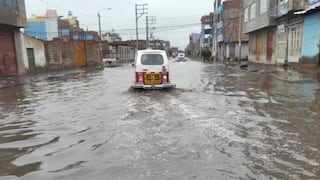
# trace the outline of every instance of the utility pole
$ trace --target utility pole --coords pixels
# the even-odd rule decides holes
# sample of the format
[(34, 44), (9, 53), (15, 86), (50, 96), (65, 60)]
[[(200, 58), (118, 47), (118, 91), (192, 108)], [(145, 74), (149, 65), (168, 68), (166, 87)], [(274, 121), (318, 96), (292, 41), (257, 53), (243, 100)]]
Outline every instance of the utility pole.
[(149, 39), (150, 41), (149, 34), (151, 32), (151, 34), (152, 34), (151, 30), (154, 29), (154, 27), (151, 27), (151, 29), (149, 32), (150, 26), (150, 25), (154, 25), (156, 20), (156, 17), (154, 16), (146, 16), (146, 48), (148, 48), (150, 46)]
[(215, 17), (216, 19), (215, 13), (216, 9), (215, 11), (215, 5), (216, 1), (214, 1), (213, 4), (213, 17), (212, 17), (213, 19), (212, 24), (213, 22), (212, 26), (213, 30), (212, 45), (212, 53), (215, 57), (216, 48), (215, 43), (216, 45), (216, 30), (215, 23), (216, 25), (216, 21)]
[(242, 37), (241, 39), (242, 33), (242, 14), (243, 4), (243, 0), (241, 0), (240, 3), (239, 19), (239, 40), (238, 38), (239, 44), (239, 62), (241, 62), (241, 57), (242, 43), (241, 41)]
[(149, 42), (148, 44), (149, 40), (149, 20), (147, 15), (146, 18), (146, 48), (150, 47), (149, 46)]
[(101, 9), (97, 11), (98, 20), (99, 24), (99, 35), (101, 40), (102, 40), (102, 36), (101, 25), (101, 17), (100, 12), (103, 11), (111, 10), (113, 8), (107, 8), (105, 9)]
[(101, 37), (102, 34), (101, 31), (101, 17), (99, 12), (98, 11), (98, 15), (99, 27), (99, 33), (100, 39), (102, 39), (102, 35)]
[(215, 0), (214, 3), (214, 37), (215, 35), (214, 40), (214, 46), (213, 44), (215, 51), (215, 57), (216, 61), (218, 59), (217, 55), (218, 57), (218, 42), (217, 37), (218, 39), (217, 32), (218, 34), (217, 27), (217, 16), (218, 18), (217, 14), (219, 13), (215, 12), (218, 10), (218, 0)]
[(135, 4), (135, 8), (136, 22), (136, 50), (140, 49), (139, 48), (139, 38), (138, 25), (138, 21), (143, 15), (147, 14), (148, 7), (147, 9), (148, 4)]

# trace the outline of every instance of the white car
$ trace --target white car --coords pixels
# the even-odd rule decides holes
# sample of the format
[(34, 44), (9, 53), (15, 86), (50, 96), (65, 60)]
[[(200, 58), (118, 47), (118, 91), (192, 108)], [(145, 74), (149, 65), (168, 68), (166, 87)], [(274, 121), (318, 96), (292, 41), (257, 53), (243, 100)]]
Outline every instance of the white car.
[(185, 54), (183, 53), (179, 53), (177, 57), (177, 61), (181, 62), (182, 61), (186, 61), (185, 56)]
[(139, 51), (136, 53), (135, 62), (135, 81), (133, 86), (132, 87), (136, 89), (155, 89), (174, 88), (176, 84), (173, 84), (170, 82), (168, 58), (165, 51), (161, 50), (153, 50), (149, 49), (147, 50), (143, 50)]

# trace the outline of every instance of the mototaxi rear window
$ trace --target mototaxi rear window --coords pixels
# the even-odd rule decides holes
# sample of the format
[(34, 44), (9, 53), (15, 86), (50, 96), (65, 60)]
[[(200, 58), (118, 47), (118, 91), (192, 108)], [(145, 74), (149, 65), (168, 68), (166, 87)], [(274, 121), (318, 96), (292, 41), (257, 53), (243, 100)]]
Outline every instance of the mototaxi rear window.
[(143, 54), (141, 57), (141, 64), (144, 65), (163, 65), (164, 63), (164, 59), (162, 55), (160, 54)]

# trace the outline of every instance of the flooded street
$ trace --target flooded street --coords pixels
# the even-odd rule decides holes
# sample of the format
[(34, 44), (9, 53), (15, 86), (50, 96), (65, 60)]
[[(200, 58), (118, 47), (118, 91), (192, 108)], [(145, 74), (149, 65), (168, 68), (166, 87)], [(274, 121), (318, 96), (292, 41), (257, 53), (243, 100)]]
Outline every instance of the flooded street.
[(320, 91), (318, 85), (308, 80), (297, 83), (282, 81), (270, 73), (254, 73), (228, 68), (221, 64), (206, 64), (194, 61), (189, 61), (184, 63), (170, 62), (171, 80), (177, 85), (177, 89), (170, 91), (134, 91), (129, 88), (133, 84), (134, 68), (129, 65), (113, 68), (107, 68), (103, 71), (74, 73), (63, 76), (53, 76), (15, 87), (0, 89), (0, 179), (24, 179), (28, 180), (41, 179), (133, 179), (263, 179), (320, 179)]

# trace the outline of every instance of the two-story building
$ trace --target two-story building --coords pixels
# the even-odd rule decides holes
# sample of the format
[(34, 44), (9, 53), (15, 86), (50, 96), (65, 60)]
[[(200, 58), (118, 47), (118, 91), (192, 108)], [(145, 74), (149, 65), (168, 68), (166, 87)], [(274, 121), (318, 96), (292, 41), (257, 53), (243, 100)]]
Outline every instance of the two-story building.
[(243, 29), (244, 33), (249, 34), (249, 54), (248, 59), (253, 62), (269, 64), (276, 64), (276, 38), (277, 26), (274, 15), (277, 13), (277, 8), (278, 0), (244, 0), (243, 3), (244, 20)]
[(20, 33), (20, 28), (26, 27), (27, 23), (26, 18), (25, 4), (24, 0), (7, 0), (5, 1), (0, 1), (0, 75), (5, 74), (14, 74), (23, 73), (24, 67), (22, 60), (22, 54), (23, 56), (22, 50), (23, 50), (20, 36), (21, 32)]

